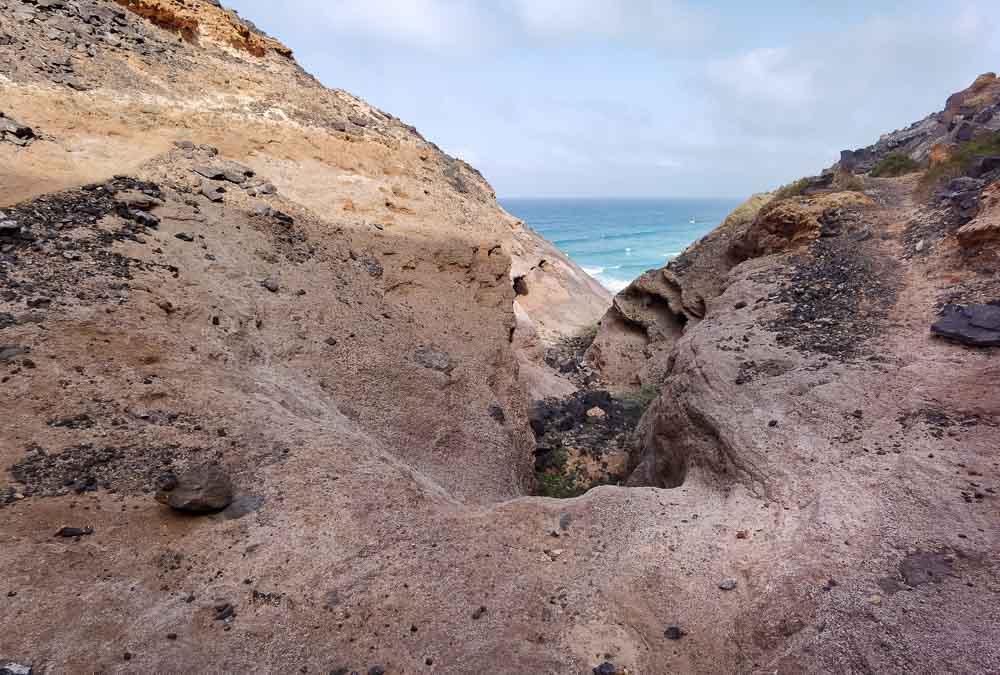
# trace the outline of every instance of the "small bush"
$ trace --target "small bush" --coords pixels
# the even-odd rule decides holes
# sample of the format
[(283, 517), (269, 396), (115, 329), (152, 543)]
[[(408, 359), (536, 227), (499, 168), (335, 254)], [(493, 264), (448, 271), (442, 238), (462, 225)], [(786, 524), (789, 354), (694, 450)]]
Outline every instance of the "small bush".
[(920, 169), (920, 164), (904, 153), (892, 153), (876, 165), (876, 166), (871, 172), (871, 176), (879, 178), (884, 177), (897, 177), (916, 172)]
[(773, 201), (795, 197), (802, 195), (805, 190), (810, 184), (809, 178), (802, 178), (798, 180), (783, 186), (774, 191), (773, 196)]

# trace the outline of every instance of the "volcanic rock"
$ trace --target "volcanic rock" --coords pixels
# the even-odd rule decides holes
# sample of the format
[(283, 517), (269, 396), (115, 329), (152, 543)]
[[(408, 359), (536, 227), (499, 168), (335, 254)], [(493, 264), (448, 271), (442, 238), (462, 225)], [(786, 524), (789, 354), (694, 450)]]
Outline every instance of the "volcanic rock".
[(963, 306), (951, 304), (945, 306), (941, 312), (941, 318), (931, 326), (931, 332), (935, 335), (953, 340), (970, 346), (983, 347), (1000, 346), (1000, 300), (993, 303)]
[(231, 504), (234, 497), (233, 487), (228, 476), (218, 465), (211, 464), (190, 469), (177, 476), (174, 486), (166, 483), (156, 494), (156, 500), (178, 511), (199, 514), (221, 511)]

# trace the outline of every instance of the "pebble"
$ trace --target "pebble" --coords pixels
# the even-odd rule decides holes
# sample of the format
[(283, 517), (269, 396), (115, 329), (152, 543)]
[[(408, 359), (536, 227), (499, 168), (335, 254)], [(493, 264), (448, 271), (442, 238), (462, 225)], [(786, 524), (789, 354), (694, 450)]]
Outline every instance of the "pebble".
[(274, 279), (272, 278), (268, 278), (261, 281), (260, 284), (262, 287), (273, 293), (277, 293), (280, 288), (280, 284)]
[(733, 579), (727, 579), (720, 582), (717, 586), (722, 590), (727, 591), (734, 590), (737, 586), (737, 581)]
[(669, 626), (666, 630), (664, 634), (667, 639), (672, 640), (679, 640), (686, 634), (680, 627), (676, 626)]

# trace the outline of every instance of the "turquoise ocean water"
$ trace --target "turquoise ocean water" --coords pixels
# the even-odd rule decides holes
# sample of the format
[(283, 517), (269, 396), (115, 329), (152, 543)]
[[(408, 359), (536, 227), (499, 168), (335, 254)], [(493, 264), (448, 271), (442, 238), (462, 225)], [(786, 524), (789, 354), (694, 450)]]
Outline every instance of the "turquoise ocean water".
[(610, 290), (617, 292), (646, 270), (659, 268), (721, 222), (741, 202), (731, 199), (500, 199), (502, 206), (554, 244)]

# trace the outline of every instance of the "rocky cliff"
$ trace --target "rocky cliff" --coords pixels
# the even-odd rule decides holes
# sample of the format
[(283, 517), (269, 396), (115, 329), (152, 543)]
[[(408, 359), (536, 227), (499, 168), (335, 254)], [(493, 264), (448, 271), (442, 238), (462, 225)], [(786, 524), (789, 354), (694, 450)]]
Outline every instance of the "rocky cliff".
[[(847, 167), (799, 186), (797, 195), (757, 198), (665, 271), (649, 274), (616, 299), (590, 351), (594, 370), (624, 390), (643, 383), (661, 392), (641, 419), (630, 487), (603, 486), (570, 500), (536, 498), (528, 401), (544, 394), (567, 396), (587, 380), (549, 368), (545, 353), (597, 321), (610, 299), (575, 266), (497, 206), (489, 185), (473, 168), (444, 154), (401, 121), (342, 91), (327, 90), (300, 69), (284, 46), (209, 0), (0, 0), (0, 394), (3, 404), (0, 492), (0, 672), (608, 673), (857, 671), (986, 672), (998, 670), (996, 588), (997, 364), (988, 343), (995, 329), (997, 200), (983, 131), (953, 143), (928, 174), (945, 182), (943, 191), (919, 176), (847, 179)], [(573, 394), (573, 406), (616, 440), (638, 411), (590, 391)], [(981, 85), (962, 117), (985, 111)]]

